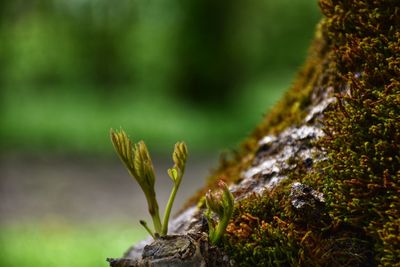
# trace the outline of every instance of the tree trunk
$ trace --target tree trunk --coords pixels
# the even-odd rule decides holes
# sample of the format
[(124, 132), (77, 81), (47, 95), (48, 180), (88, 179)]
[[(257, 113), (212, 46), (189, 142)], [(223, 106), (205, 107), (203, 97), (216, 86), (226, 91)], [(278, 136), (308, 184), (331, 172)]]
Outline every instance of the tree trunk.
[[(317, 27), (315, 40), (311, 46), (308, 58), (292, 87), (280, 102), (242, 145), (241, 151), (222, 161), (220, 167), (210, 178), (207, 186), (192, 199), (181, 213), (171, 224), (169, 232), (176, 235), (154, 242), (146, 240), (129, 249), (121, 260), (110, 260), (111, 266), (340, 266), (400, 266), (400, 142), (400, 2), (396, 0), (371, 1), (320, 0), (320, 7), (325, 16)], [(218, 179), (226, 180), (235, 197), (235, 213), (221, 242), (215, 247), (207, 243), (207, 229), (204, 216), (204, 207), (196, 205), (208, 188), (215, 188)]]

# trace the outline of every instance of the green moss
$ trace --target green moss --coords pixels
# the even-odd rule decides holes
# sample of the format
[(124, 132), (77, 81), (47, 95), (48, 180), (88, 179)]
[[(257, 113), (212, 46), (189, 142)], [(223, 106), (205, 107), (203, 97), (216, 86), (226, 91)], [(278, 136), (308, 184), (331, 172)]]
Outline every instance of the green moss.
[(230, 253), (233, 260), (241, 266), (284, 266), (293, 265), (296, 261), (299, 250), (299, 246), (296, 240), (297, 233), (293, 233), (291, 225), (287, 223), (288, 216), (287, 212), (283, 209), (284, 205), (280, 202), (286, 200), (283, 196), (282, 190), (276, 190), (266, 193), (266, 196), (253, 195), (238, 204), (236, 208), (232, 223), (228, 226), (224, 244), (224, 250)]
[[(327, 135), (317, 144), (328, 152), (327, 160), (314, 165), (310, 172), (300, 165), (288, 174), (288, 178), (271, 192), (267, 192), (260, 196), (253, 195), (237, 204), (233, 220), (228, 227), (223, 244), (225, 251), (241, 266), (400, 266), (400, 196), (400, 5), (398, 0), (362, 0), (358, 1), (336, 0), (320, 0), (320, 5), (325, 17), (320, 24), (306, 64), (291, 89), (282, 100), (257, 128), (253, 134), (243, 145), (241, 151), (228, 160), (223, 160), (221, 166), (210, 179), (208, 186), (212, 187), (217, 177), (233, 183), (240, 181), (240, 174), (253, 160), (258, 140), (265, 135), (278, 133), (286, 127), (300, 123), (311, 100), (311, 93), (320, 87), (326, 90), (330, 85), (334, 88), (338, 101), (326, 113), (322, 122)], [(325, 194), (326, 203), (315, 220), (307, 220), (291, 208), (288, 193), (290, 184), (294, 181), (300, 181)]]
[(337, 223), (329, 216), (329, 207), (324, 207), (311, 218), (307, 217), (302, 213), (292, 208), (289, 194), (291, 184), (295, 181), (300, 181), (311, 186), (318, 186), (318, 181), (313, 177), (318, 177), (316, 171), (309, 172), (300, 160), (296, 169), (289, 173), (287, 179), (283, 180), (277, 187), (260, 195), (254, 194), (239, 202), (236, 207), (233, 219), (227, 229), (223, 244), (223, 248), (239, 266), (358, 266), (362, 267), (375, 266), (373, 258), (373, 243), (362, 228), (343, 223)]
[(400, 6), (398, 1), (355, 1), (350, 4), (346, 1), (321, 1), (322, 10), (326, 14), (325, 27), (335, 52), (332, 59), (338, 72), (337, 85), (348, 85), (347, 92), (340, 91), (340, 86), (336, 87), (338, 94), (338, 103), (334, 109), (326, 114), (325, 124), (327, 133), (331, 133), (322, 141), (322, 145), (329, 151), (329, 160), (326, 165), (323, 179), (324, 189), (329, 201), (329, 212), (335, 223), (344, 223), (362, 228), (375, 245), (374, 258), (380, 266), (394, 266), (399, 263), (399, 259), (394, 252), (400, 249), (399, 243), (387, 243), (388, 235), (378, 234), (396, 231), (394, 226), (399, 222), (400, 201), (399, 197), (400, 187), (400, 70)]

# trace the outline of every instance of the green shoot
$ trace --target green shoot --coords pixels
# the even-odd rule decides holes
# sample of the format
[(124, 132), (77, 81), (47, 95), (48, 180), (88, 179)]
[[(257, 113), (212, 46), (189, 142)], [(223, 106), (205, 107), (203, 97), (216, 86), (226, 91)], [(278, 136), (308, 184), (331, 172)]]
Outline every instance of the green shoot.
[(174, 166), (170, 169), (168, 169), (168, 174), (174, 183), (169, 200), (166, 207), (163, 223), (161, 223), (158, 204), (154, 187), (155, 185), (155, 176), (153, 164), (147, 148), (143, 141), (133, 144), (124, 131), (115, 131), (111, 129), (110, 133), (112, 142), (120, 158), (127, 168), (129, 173), (138, 183), (145, 195), (148, 205), (148, 209), (153, 221), (154, 228), (154, 232), (151, 231), (146, 222), (141, 220), (140, 223), (154, 239), (158, 236), (163, 236), (168, 234), (168, 223), (172, 206), (183, 176), (185, 168), (187, 156), (187, 148), (184, 142), (178, 142), (175, 146), (173, 156)]
[(166, 235), (168, 231), (168, 225), (170, 214), (175, 197), (180, 185), (182, 178), (184, 174), (187, 157), (188, 154), (186, 144), (182, 142), (177, 142), (175, 146), (172, 158), (173, 158), (174, 166), (168, 170), (168, 174), (174, 184), (167, 204), (165, 212), (163, 221), (163, 225), (161, 235)]
[[(230, 220), (233, 214), (234, 206), (234, 198), (232, 194), (229, 190), (226, 184), (221, 180), (218, 185), (222, 191), (215, 193), (208, 192), (205, 197), (207, 209), (205, 213), (207, 220), (209, 228), (209, 241), (212, 245), (216, 245), (219, 241), (223, 235)], [(214, 221), (212, 212), (216, 214), (219, 219), (218, 223)]]

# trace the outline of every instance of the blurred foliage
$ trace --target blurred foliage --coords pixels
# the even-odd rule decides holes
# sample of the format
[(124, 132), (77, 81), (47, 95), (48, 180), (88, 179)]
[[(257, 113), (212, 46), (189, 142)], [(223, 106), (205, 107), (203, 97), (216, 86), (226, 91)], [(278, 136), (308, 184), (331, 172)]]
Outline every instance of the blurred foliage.
[(28, 1), (17, 0), (0, 2), (0, 86), (1, 100), (0, 147), (1, 151), (34, 150), (97, 152), (111, 151), (107, 139), (108, 128), (123, 126), (129, 131), (138, 134), (133, 138), (142, 138), (162, 150), (171, 147), (176, 138), (185, 140), (196, 150), (208, 150), (232, 145), (242, 139), (255, 125), (265, 110), (278, 99), (282, 91), (290, 84), (291, 77), (303, 60), (319, 14), (316, 3), (309, 1), (270, 0), (228, 1), (195, 0), (187, 1), (121, 0), (117, 2), (102, 0), (36, 0)]

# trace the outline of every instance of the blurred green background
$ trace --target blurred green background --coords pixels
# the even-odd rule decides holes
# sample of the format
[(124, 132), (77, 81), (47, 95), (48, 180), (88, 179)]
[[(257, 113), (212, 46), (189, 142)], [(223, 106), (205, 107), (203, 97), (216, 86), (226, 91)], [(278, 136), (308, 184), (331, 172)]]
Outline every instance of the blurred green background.
[[(168, 154), (177, 140), (185, 140), (189, 146), (191, 159), (189, 163), (186, 186), (176, 204), (175, 209), (203, 183), (208, 171), (215, 163), (220, 150), (236, 147), (244, 139), (289, 86), (297, 70), (304, 60), (316, 24), (320, 17), (316, 1), (302, 0), (249, 0), (245, 1), (179, 0), (162, 1), (148, 0), (28, 0), (0, 1), (0, 194), (0, 266), (106, 266), (104, 258), (110, 256), (118, 257), (132, 243), (144, 237), (145, 233), (138, 227), (137, 218), (146, 216), (143, 198), (116, 158), (108, 137), (109, 129), (123, 127), (134, 140), (144, 139), (155, 156), (160, 175), (169, 164)], [(159, 187), (160, 200), (166, 199), (170, 186), (167, 181)]]

